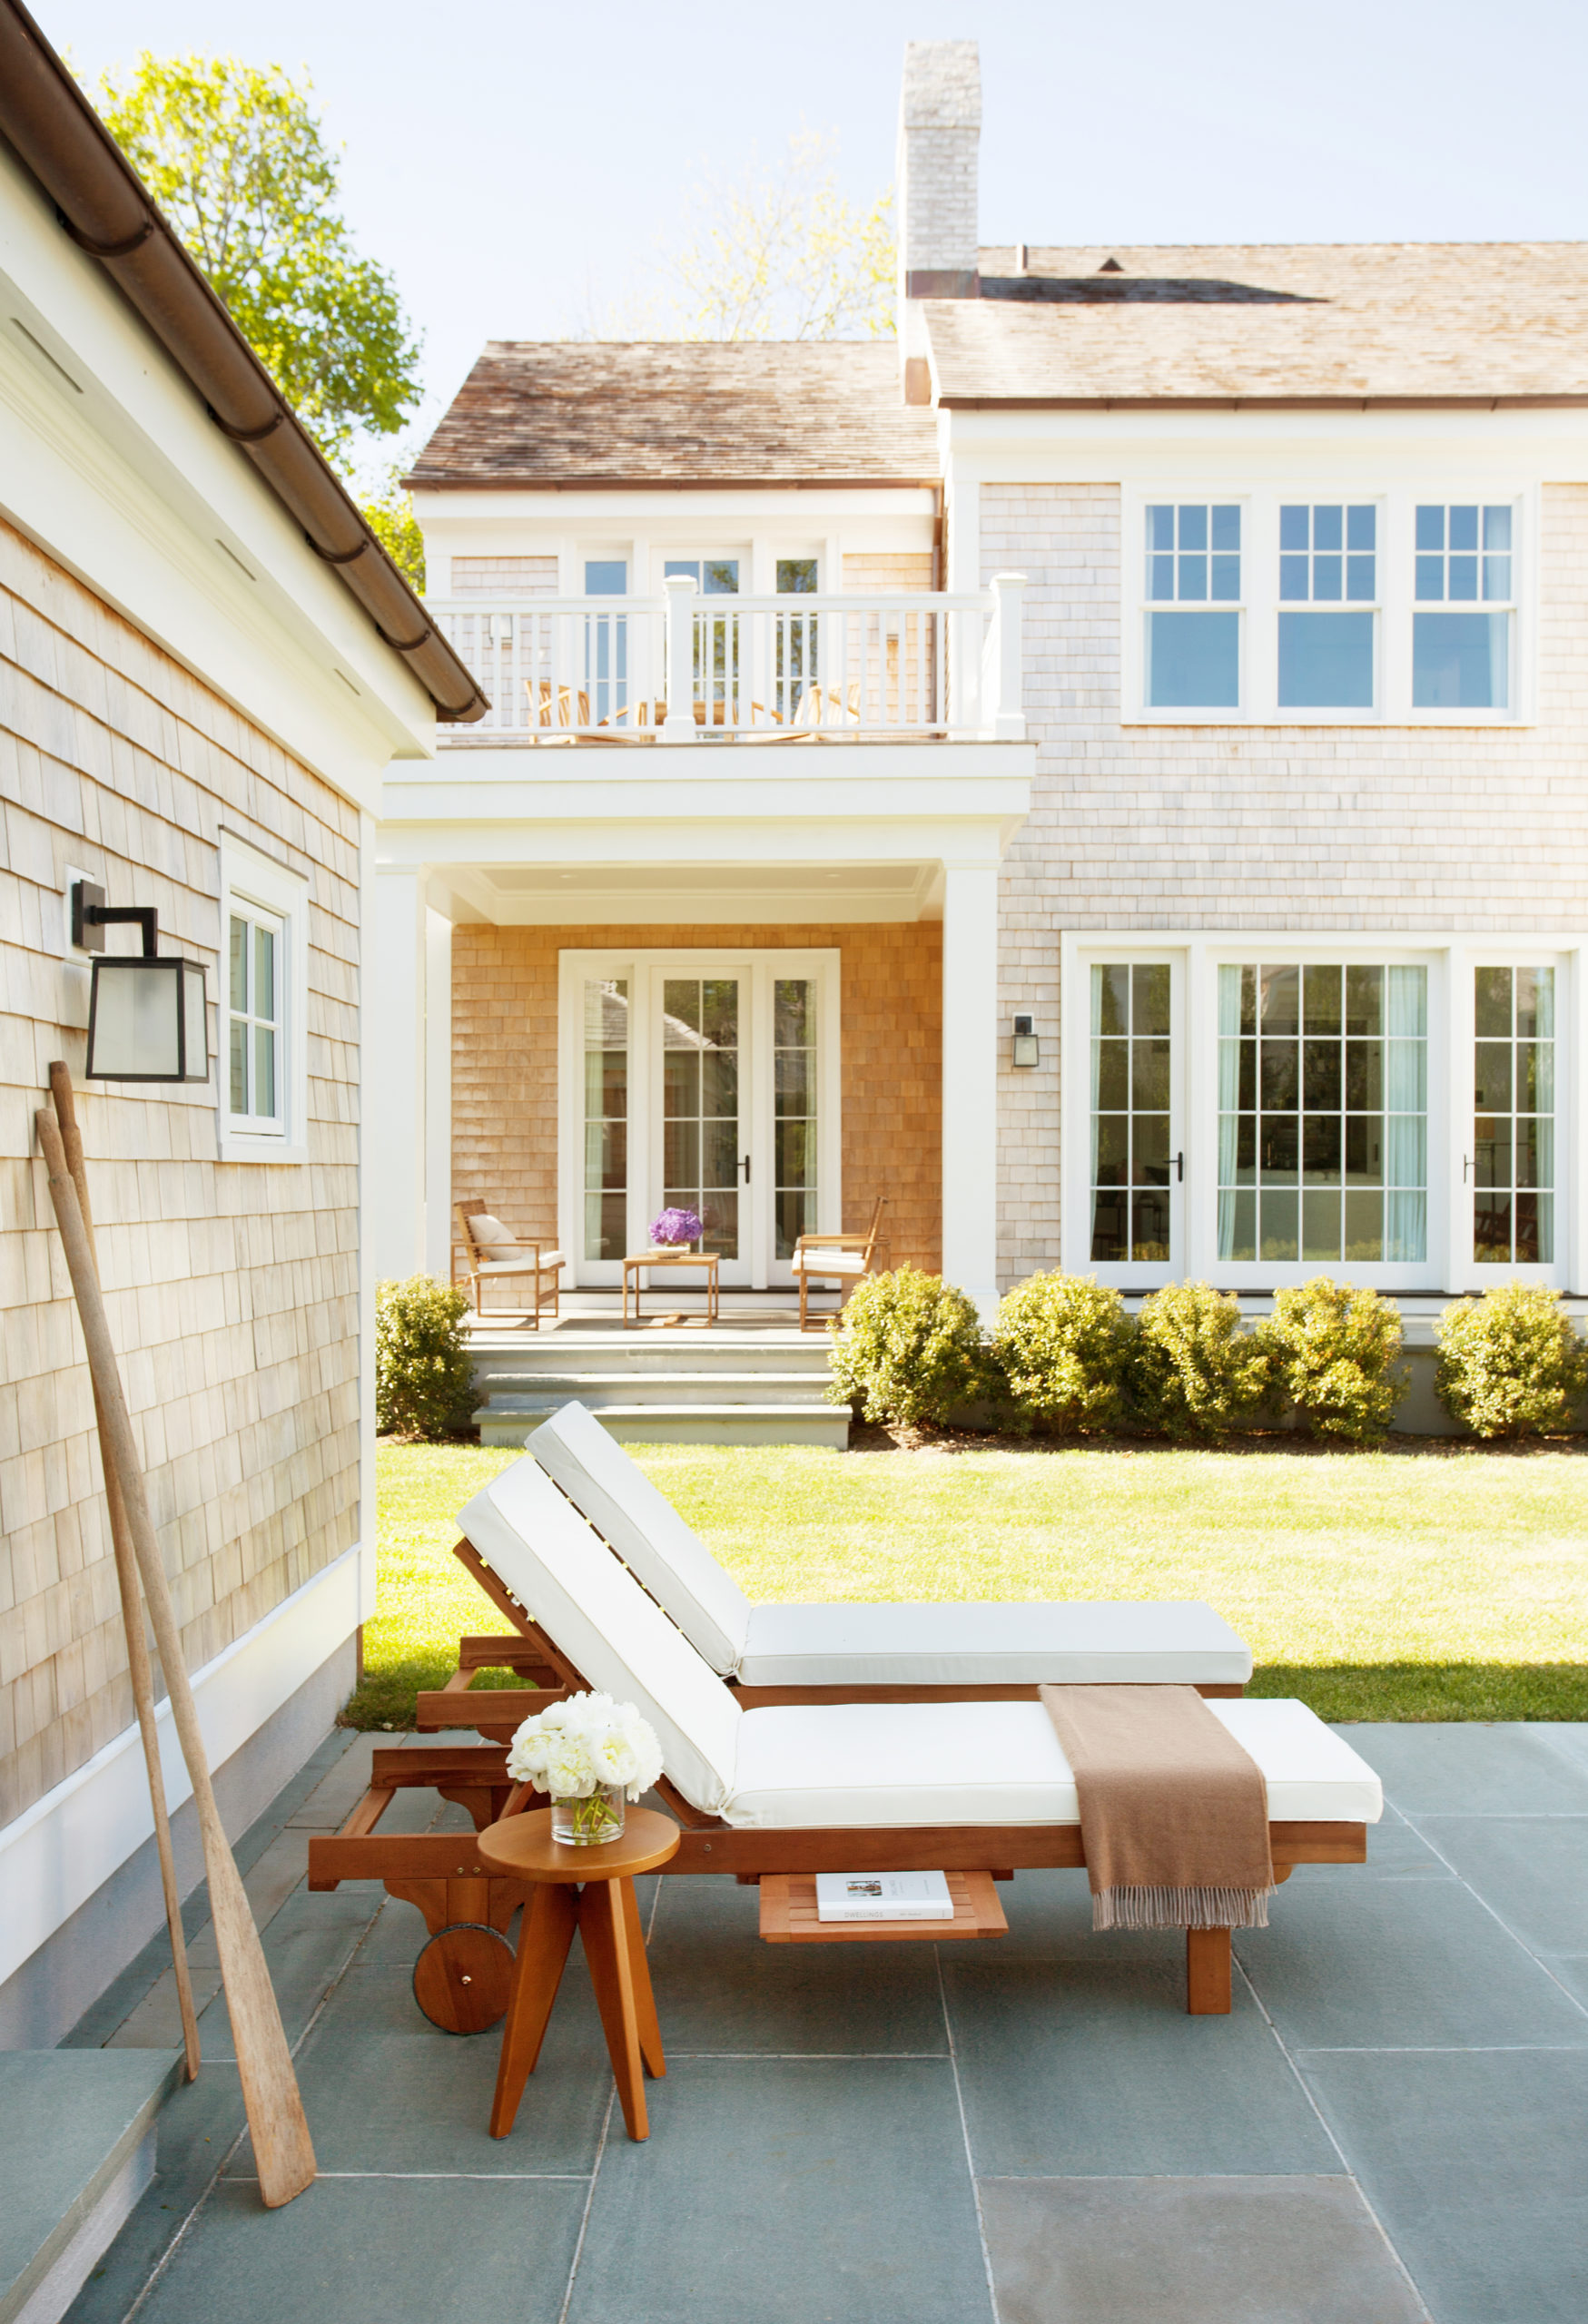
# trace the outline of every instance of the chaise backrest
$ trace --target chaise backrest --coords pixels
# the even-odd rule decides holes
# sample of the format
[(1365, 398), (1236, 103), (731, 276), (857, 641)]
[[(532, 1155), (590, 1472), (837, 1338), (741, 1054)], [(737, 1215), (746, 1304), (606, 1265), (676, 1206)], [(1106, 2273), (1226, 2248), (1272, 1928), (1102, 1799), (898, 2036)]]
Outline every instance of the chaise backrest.
[(593, 1688), (636, 1705), (656, 1730), (667, 1774), (690, 1803), (715, 1814), (733, 1791), (741, 1710), (729, 1689), (533, 1459), (525, 1456), (503, 1472), (466, 1506), (459, 1521), (468, 1540)]
[(575, 1401), (565, 1405), (527, 1438), (526, 1448), (619, 1555), (717, 1673), (736, 1672), (748, 1640), (751, 1602), (690, 1527), (590, 1411)]

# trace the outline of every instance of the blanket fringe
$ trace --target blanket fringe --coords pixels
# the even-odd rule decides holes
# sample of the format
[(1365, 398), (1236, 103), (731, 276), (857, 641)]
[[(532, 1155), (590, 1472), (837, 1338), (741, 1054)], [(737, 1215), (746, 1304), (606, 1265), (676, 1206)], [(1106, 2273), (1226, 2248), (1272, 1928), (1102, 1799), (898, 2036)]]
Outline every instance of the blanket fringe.
[(1272, 1886), (1251, 1889), (1205, 1886), (1189, 1887), (1121, 1886), (1095, 1892), (1091, 1897), (1093, 1931), (1162, 1928), (1267, 1927)]

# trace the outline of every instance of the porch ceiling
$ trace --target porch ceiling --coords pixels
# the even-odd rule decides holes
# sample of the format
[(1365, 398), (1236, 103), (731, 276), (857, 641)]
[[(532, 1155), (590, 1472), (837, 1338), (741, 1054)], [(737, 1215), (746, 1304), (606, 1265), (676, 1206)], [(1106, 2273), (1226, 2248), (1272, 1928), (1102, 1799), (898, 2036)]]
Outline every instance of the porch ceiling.
[(752, 921), (858, 922), (912, 921), (942, 916), (942, 865), (928, 861), (842, 863), (763, 863), (481, 864), (449, 867), (444, 881), (454, 901), (470, 908), (462, 914), (502, 925), (745, 924)]

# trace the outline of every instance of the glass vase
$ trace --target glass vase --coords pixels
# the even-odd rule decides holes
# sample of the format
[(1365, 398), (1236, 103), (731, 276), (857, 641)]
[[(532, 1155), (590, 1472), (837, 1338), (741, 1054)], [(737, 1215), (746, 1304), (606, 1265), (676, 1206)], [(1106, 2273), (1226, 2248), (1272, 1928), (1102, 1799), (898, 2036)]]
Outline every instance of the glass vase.
[(569, 1846), (596, 1847), (620, 1837), (625, 1827), (626, 1802), (624, 1789), (621, 1786), (599, 1785), (588, 1795), (575, 1797), (553, 1796), (551, 1801), (552, 1836), (554, 1842)]

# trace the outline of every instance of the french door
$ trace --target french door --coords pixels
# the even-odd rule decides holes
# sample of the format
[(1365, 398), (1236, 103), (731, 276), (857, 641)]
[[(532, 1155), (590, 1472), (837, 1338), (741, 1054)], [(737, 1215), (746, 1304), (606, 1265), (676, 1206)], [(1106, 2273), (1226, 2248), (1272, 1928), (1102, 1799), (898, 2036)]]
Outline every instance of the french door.
[(559, 1236), (580, 1285), (617, 1284), (624, 1256), (650, 1246), (652, 1223), (664, 1209), (691, 1210), (703, 1223), (702, 1247), (716, 1256), (723, 1285), (756, 1287), (793, 1282), (790, 1262), (799, 1234), (840, 1223), (836, 953), (562, 954)]

